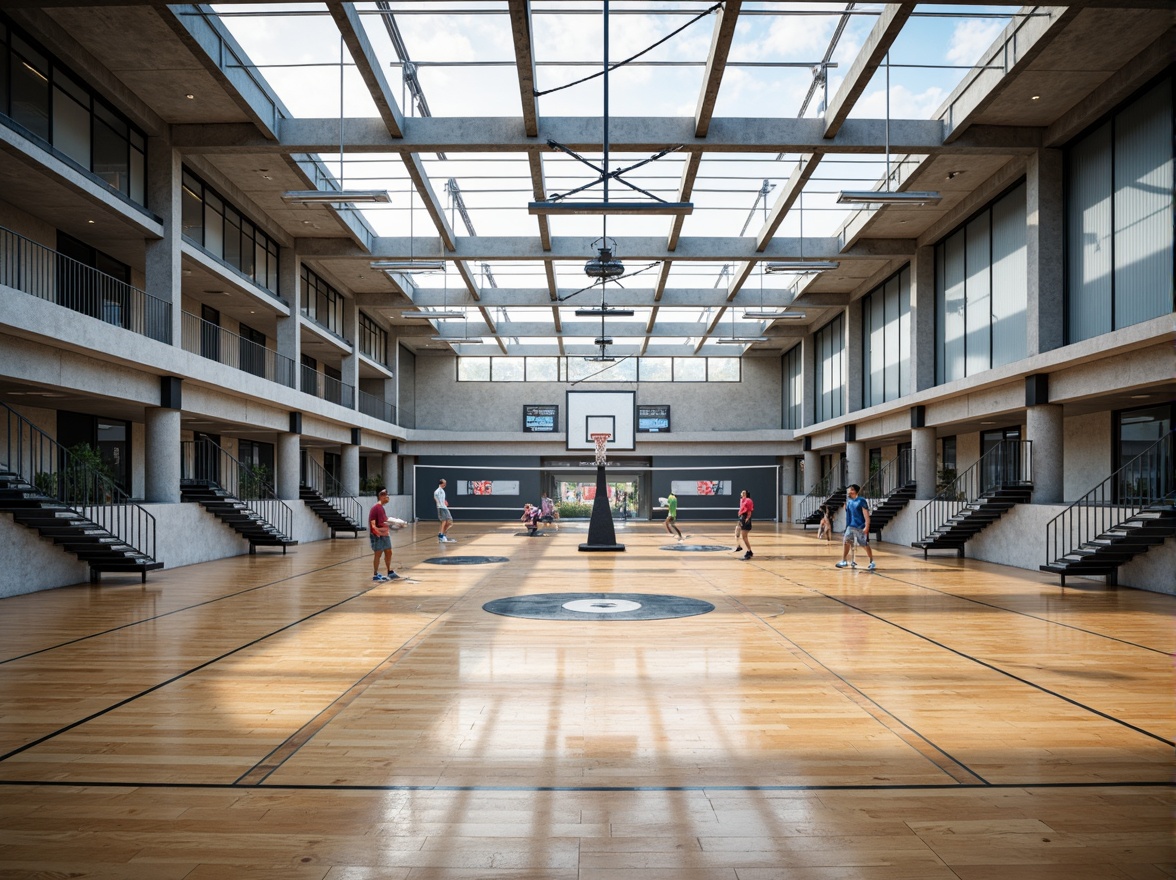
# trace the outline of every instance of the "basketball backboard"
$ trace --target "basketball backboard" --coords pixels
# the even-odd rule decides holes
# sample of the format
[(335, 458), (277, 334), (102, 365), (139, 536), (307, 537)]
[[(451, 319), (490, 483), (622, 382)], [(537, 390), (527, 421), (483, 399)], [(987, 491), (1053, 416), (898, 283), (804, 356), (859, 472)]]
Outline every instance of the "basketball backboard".
[(612, 434), (607, 446), (607, 450), (630, 451), (635, 450), (635, 391), (590, 391), (568, 390), (566, 403), (567, 421), (566, 445), (568, 450), (594, 451), (595, 445), (591, 435), (600, 432)]

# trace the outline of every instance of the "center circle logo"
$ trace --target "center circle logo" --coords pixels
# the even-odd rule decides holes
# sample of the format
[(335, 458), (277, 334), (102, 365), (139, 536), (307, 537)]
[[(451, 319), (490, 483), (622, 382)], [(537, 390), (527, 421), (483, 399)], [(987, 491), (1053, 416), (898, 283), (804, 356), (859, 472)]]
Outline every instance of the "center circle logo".
[(561, 607), (569, 611), (596, 614), (612, 614), (637, 611), (643, 606), (640, 602), (618, 599), (579, 599), (563, 603)]

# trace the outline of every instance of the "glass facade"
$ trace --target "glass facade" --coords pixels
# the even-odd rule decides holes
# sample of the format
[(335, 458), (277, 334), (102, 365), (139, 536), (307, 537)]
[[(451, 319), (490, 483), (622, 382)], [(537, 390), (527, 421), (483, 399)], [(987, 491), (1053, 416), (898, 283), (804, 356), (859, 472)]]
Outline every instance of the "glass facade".
[(798, 429), (804, 426), (803, 415), (803, 345), (796, 345), (782, 357), (783, 373), (782, 427), (786, 429)]
[(1077, 141), (1067, 150), (1066, 233), (1067, 271), (1067, 342), (1076, 342), (1173, 312), (1174, 306), (1173, 277), (1173, 154), (1174, 117), (1172, 77), (1150, 88)]
[(741, 361), (737, 358), (668, 358), (660, 357), (638, 358), (621, 358), (611, 363), (587, 361), (582, 357), (466, 357), (457, 357), (457, 380), (471, 382), (576, 381), (599, 382), (638, 381), (649, 382), (741, 382)]
[(300, 270), (302, 289), (301, 304), (304, 315), (338, 336), (344, 337), (343, 296), (307, 267), (303, 265)]
[(360, 352), (372, 360), (383, 365), (387, 365), (388, 341), (388, 332), (378, 325), (366, 313), (360, 312), (359, 317)]
[(244, 275), (275, 295), (279, 295), (279, 245), (238, 210), (188, 169), (184, 167), (182, 195), (182, 231), (185, 238)]
[(844, 314), (831, 321), (814, 334), (814, 366), (815, 404), (814, 423), (844, 415), (846, 406)]
[(936, 381), (939, 385), (1025, 358), (1027, 349), (1027, 287), (1026, 186), (1022, 183), (936, 244)]
[(79, 79), (64, 65), (0, 16), (0, 117), (5, 117), (25, 134), (44, 143), (56, 154), (68, 160), (138, 205), (145, 205), (146, 137), (142, 131)]
[(868, 407), (897, 399), (910, 393), (910, 268), (906, 267), (862, 299), (863, 355), (863, 406)]

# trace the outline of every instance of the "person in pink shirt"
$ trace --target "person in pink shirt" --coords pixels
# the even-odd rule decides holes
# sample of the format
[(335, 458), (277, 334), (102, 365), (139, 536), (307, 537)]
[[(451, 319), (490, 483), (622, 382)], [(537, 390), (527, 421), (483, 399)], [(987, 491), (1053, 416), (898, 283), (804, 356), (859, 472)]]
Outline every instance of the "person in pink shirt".
[(754, 510), (754, 504), (749, 493), (746, 489), (741, 491), (741, 497), (738, 515), (738, 524), (736, 530), (736, 540), (737, 546), (734, 552), (740, 552), (740, 540), (746, 550), (743, 560), (750, 560), (754, 555), (751, 548), (749, 535), (752, 525), (752, 518)]

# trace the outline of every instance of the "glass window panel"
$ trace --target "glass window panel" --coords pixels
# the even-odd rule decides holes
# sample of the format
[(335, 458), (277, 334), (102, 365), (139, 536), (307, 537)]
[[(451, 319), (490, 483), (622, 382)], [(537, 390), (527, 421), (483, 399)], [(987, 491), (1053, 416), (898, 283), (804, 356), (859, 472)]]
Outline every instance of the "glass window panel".
[(13, 52), (11, 58), (11, 108), (10, 115), (13, 120), (44, 140), (49, 141), (49, 97), (48, 64), (46, 59), (14, 35), (12, 39)]
[(741, 361), (736, 358), (727, 358), (713, 357), (707, 359), (708, 373), (708, 381), (715, 382), (740, 382), (740, 371)]
[(10, 112), (8, 103), (10, 74), (9, 69), (10, 62), (8, 49), (3, 40), (3, 25), (0, 23), (0, 112), (8, 116)]
[(140, 149), (132, 148), (130, 152), (130, 198), (139, 205), (146, 205), (146, 160), (145, 153)]
[(490, 381), (490, 358), (472, 357), (458, 357), (457, 361), (458, 381)]
[(884, 316), (884, 386), (883, 399), (887, 401), (898, 399), (899, 393), (899, 280), (895, 278), (886, 283), (883, 296)]
[(213, 204), (211, 194), (206, 191), (206, 196), (204, 216), (204, 248), (218, 258), (224, 258), (224, 221), (223, 217)]
[(1070, 343), (1108, 332), (1112, 329), (1111, 302), (1112, 277), (1111, 204), (1112, 179), (1111, 158), (1111, 127), (1109, 121), (1082, 140), (1070, 151), (1068, 178), (1069, 183), (1067, 219), (1068, 285), (1067, 312)]
[(991, 213), (986, 211), (966, 225), (966, 243), (965, 320), (966, 324), (965, 357), (966, 375), (974, 375), (991, 367)]
[(182, 234), (197, 244), (203, 245), (203, 206), (200, 194), (201, 190), (198, 184), (185, 174), (181, 197), (182, 223)]
[(125, 138), (100, 119), (95, 119), (93, 137), (93, 171), (112, 188), (129, 195), (129, 146)]
[(223, 258), (230, 265), (239, 269), (241, 265), (241, 234), (239, 222), (239, 216), (236, 211), (228, 209), (225, 216), (224, 249)]
[(673, 358), (673, 374), (675, 382), (699, 382), (706, 381), (706, 366), (704, 360), (700, 358)]
[(90, 169), (90, 115), (89, 110), (61, 89), (56, 89), (53, 104), (53, 142), (55, 147), (88, 170)]
[(491, 360), (491, 379), (496, 382), (523, 382), (525, 377), (524, 357), (496, 357)]
[(910, 375), (910, 341), (911, 337), (910, 318), (910, 266), (900, 272), (900, 299), (899, 336), (900, 352), (899, 361), (900, 383), (899, 393), (902, 397), (911, 392)]
[(671, 358), (653, 357), (640, 359), (639, 368), (640, 381), (647, 382), (669, 382), (673, 380), (673, 363)]
[(1173, 129), (1171, 80), (1166, 80), (1120, 113), (1115, 120), (1114, 151), (1114, 327), (1119, 328), (1167, 314), (1173, 310)]
[(992, 206), (992, 366), (998, 366), (1023, 359), (1027, 351), (1027, 257), (1026, 234), (1026, 186), (1022, 184)]
[(942, 296), (944, 369), (943, 380), (949, 382), (965, 376), (964, 360), (965, 314), (965, 233), (960, 230), (945, 240), (943, 251), (943, 292)]
[(558, 381), (558, 371), (559, 359), (554, 357), (528, 357), (526, 361), (526, 380), (531, 381)]
[(867, 322), (868, 368), (864, 373), (868, 384), (864, 401), (867, 406), (877, 405), (885, 401), (885, 378), (884, 374), (885, 354), (885, 317), (884, 290), (879, 290), (869, 297), (864, 309), (864, 316)]

